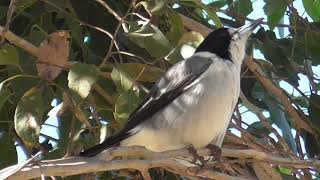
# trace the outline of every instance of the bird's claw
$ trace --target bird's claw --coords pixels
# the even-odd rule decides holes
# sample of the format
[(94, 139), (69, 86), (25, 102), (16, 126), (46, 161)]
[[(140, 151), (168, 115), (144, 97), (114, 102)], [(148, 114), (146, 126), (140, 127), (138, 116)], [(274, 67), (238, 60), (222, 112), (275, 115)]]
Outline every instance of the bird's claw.
[(216, 161), (220, 162), (221, 158), (221, 148), (217, 146), (212, 144), (209, 144), (205, 147), (208, 148), (210, 150), (211, 154), (214, 158), (213, 157), (212, 161)]
[(200, 161), (202, 165), (200, 166), (202, 167), (206, 165), (206, 162), (203, 156), (201, 156), (198, 154), (196, 149), (192, 146), (188, 147), (188, 150), (191, 155), (192, 155), (193, 159), (192, 163), (193, 162), (195, 164), (197, 164), (197, 161)]

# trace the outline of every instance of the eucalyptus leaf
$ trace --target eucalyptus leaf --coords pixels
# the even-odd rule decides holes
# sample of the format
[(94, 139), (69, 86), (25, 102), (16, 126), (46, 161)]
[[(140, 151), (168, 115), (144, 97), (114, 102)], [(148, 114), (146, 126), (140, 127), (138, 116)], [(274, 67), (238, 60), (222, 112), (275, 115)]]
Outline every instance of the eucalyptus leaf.
[(221, 8), (227, 5), (228, 4), (227, 0), (217, 0), (213, 1), (206, 5), (211, 6), (212, 6), (216, 8)]
[(179, 14), (176, 12), (172, 10), (168, 10), (168, 15), (170, 22), (170, 28), (169, 32), (167, 32), (166, 36), (170, 42), (174, 45), (177, 45), (179, 41), (182, 36), (184, 31), (183, 26), (183, 22)]
[(168, 0), (146, 0), (148, 1), (143, 1), (139, 3), (142, 5), (152, 13), (155, 14), (163, 12), (163, 10), (166, 6), (168, 2)]
[(280, 173), (287, 175), (291, 175), (293, 170), (291, 167), (279, 166), (279, 169)]
[(125, 63), (121, 64), (117, 64), (113, 69), (111, 75), (111, 77), (113, 81), (117, 88), (117, 91), (120, 92), (132, 89), (132, 88), (136, 88), (136, 81), (149, 82), (153, 83), (157, 81), (161, 76), (164, 72), (163, 70), (157, 67), (149, 65), (137, 63)]
[(292, 0), (265, 0), (265, 5), (263, 8), (265, 13), (268, 17), (268, 24), (270, 28), (270, 29), (274, 29), (275, 25), (283, 18), (285, 12), (288, 5), (291, 1)]
[(320, 33), (320, 23), (314, 22), (308, 22), (302, 19), (299, 19), (295, 20), (294, 18), (290, 18), (290, 22), (295, 24), (295, 29), (289, 29), (291, 34), (295, 35), (294, 36), (292, 42), (291, 47), (287, 45), (288, 52), (292, 54), (292, 48), (294, 44), (294, 57), (299, 59), (298, 63), (303, 64), (304, 59), (308, 58), (312, 61), (312, 65), (319, 65), (320, 63), (320, 53), (319, 49)]
[[(237, 1), (233, 4), (232, 9), (233, 11), (238, 13), (239, 14), (243, 16), (241, 17), (246, 17), (248, 15), (253, 11), (252, 6), (252, 4), (250, 0), (239, 0)], [(243, 23), (244, 21), (246, 19), (243, 19)]]
[(298, 80), (300, 79), (293, 69), (291, 67), (289, 58), (283, 49), (279, 47), (278, 40), (275, 35), (274, 32), (270, 31), (265, 31), (261, 28), (257, 33), (256, 35), (259, 40), (257, 44), (257, 48), (259, 48), (263, 53), (265, 57), (268, 61), (272, 62), (273, 65), (275, 65), (274, 72), (279, 76), (284, 79), (288, 82), (293, 86), (296, 87), (299, 85)]
[(302, 0), (304, 7), (306, 11), (314, 21), (319, 21), (320, 19), (320, 0)]
[(166, 55), (170, 52), (172, 48), (170, 43), (169, 41), (161, 31), (155, 26), (151, 24), (146, 24), (141, 27), (137, 30), (131, 31), (127, 34), (128, 38), (134, 43), (143, 48), (153, 57), (158, 58), (162, 57)]
[(5, 45), (1, 47), (0, 52), (0, 65), (12, 65), (19, 66), (19, 56), (17, 51), (15, 47), (9, 44), (5, 44)]
[(154, 82), (158, 80), (165, 71), (161, 69), (158, 67), (145, 64), (137, 63), (123, 63), (117, 65), (117, 69), (122, 71), (129, 75), (132, 78), (137, 81), (150, 82)]
[(43, 91), (44, 88), (40, 86), (35, 86), (25, 93), (18, 104), (15, 112), (14, 119), (15, 129), (17, 133), (21, 138), (23, 140), (27, 147), (37, 147), (39, 144), (39, 135), (41, 126), (45, 119), (44, 118), (44, 104), (42, 95)]
[(222, 22), (221, 22), (219, 17), (216, 12), (215, 9), (202, 3), (201, 1), (196, 0), (192, 0), (195, 4), (204, 10), (208, 13), (208, 16), (210, 20), (213, 20), (214, 24), (219, 28), (223, 27), (223, 26)]
[(320, 120), (319, 122), (320, 118), (320, 95), (314, 94), (312, 93), (310, 97), (310, 100), (308, 110), (309, 115), (310, 119), (315, 126), (316, 126), (319, 131), (320, 131)]
[(3, 6), (0, 6), (0, 21), (1, 19), (6, 17), (7, 7)]
[(111, 73), (111, 77), (113, 81), (117, 88), (117, 91), (120, 92), (131, 89), (134, 83), (134, 81), (133, 77), (129, 77), (131, 76), (127, 74), (127, 73), (116, 67), (114, 67)]
[(264, 126), (262, 122), (258, 121), (253, 123), (248, 126), (247, 131), (254, 135), (255, 136), (259, 138), (262, 138), (268, 136), (271, 132)]
[(38, 1), (36, 0), (17, 0), (15, 4), (18, 9), (21, 9), (26, 8), (32, 5)]
[(6, 101), (7, 101), (12, 94), (9, 90), (5, 88), (6, 89), (1, 89), (0, 87), (0, 110), (1, 110)]
[(138, 94), (138, 93), (132, 90), (129, 90), (125, 91), (119, 95), (115, 103), (114, 116), (118, 123), (119, 123), (122, 125), (124, 125), (127, 121), (129, 117), (131, 112), (137, 107), (141, 100), (141, 99)]
[(92, 86), (97, 80), (99, 71), (96, 66), (92, 65), (79, 63), (75, 63), (71, 68), (68, 74), (68, 84), (69, 88), (79, 95), (82, 98), (86, 98), (89, 94), (91, 90)]
[(16, 164), (18, 159), (17, 154), (16, 148), (14, 144), (14, 142), (12, 138), (9, 134), (8, 132), (2, 131), (0, 128), (0, 142), (1, 146), (0, 151), (0, 169), (2, 169), (10, 165)]

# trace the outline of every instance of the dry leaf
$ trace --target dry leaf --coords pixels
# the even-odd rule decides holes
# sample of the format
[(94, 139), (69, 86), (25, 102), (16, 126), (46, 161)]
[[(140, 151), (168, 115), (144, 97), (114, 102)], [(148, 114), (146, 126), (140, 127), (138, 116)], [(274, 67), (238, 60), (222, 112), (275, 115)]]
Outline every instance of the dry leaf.
[(39, 62), (37, 64), (37, 70), (40, 77), (45, 80), (53, 80), (61, 73), (62, 69), (66, 64), (68, 60), (69, 56), (69, 41), (70, 35), (69, 31), (59, 31), (50, 34), (48, 39), (43, 41), (40, 45), (38, 53), (38, 58)]

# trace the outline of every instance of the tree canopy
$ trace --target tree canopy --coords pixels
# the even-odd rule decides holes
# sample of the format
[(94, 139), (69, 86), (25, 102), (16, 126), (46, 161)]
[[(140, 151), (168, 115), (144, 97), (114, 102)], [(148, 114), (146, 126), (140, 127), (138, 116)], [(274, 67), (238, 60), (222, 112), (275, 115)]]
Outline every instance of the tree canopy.
[[(0, 170), (0, 179), (8, 177), (14, 179), (36, 178), (42, 176), (71, 176), (66, 179), (97, 176), (101, 179), (123, 177), (154, 179), (181, 179), (181, 177), (205, 177), (215, 179), (306, 179), (319, 178), (320, 122), (320, 73), (314, 71), (320, 63), (320, 0), (302, 0), (304, 13), (298, 12), (293, 0), (261, 0), (261, 10), (253, 9), (254, 1), (246, 0), (155, 0), (119, 0), (115, 1), (99, 0), (1, 0), (0, 5), (0, 143)], [(221, 162), (210, 162), (210, 166), (201, 169), (189, 168), (175, 163), (170, 157), (188, 155), (184, 149), (171, 152), (155, 153), (140, 147), (114, 149), (92, 159), (73, 158), (82, 150), (88, 148), (120, 130), (126, 122), (130, 114), (139, 104), (152, 86), (169, 67), (191, 55), (194, 50), (211, 31), (221, 27), (237, 28), (246, 23), (255, 20), (247, 16), (254, 11), (263, 11), (267, 17), (258, 31), (252, 35), (247, 48), (247, 55), (242, 66), (241, 94), (224, 141)], [(26, 163), (13, 166), (23, 154), (30, 159)], [(208, 150), (202, 149), (198, 152), (203, 155), (208, 155)], [(301, 86), (308, 86), (309, 90), (305, 92), (301, 90)]]

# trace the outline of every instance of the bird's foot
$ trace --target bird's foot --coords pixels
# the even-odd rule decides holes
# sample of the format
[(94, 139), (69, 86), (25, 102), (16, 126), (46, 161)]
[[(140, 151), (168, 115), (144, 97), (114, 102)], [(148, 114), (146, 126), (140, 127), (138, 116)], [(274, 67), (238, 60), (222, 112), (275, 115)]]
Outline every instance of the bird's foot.
[(192, 163), (197, 164), (197, 161), (200, 161), (202, 165), (200, 166), (202, 167), (206, 165), (206, 162), (203, 156), (201, 156), (198, 154), (196, 149), (192, 146), (191, 146), (187, 148), (190, 154), (192, 155), (193, 159)]
[(216, 161), (220, 162), (221, 158), (221, 148), (217, 146), (212, 144), (209, 144), (205, 147), (208, 148), (210, 150), (211, 154), (214, 158), (213, 157), (212, 161)]

